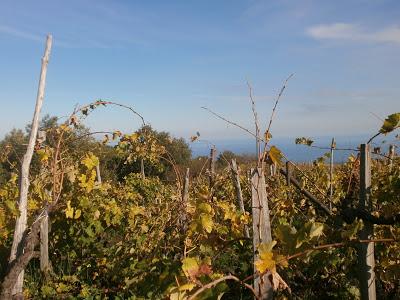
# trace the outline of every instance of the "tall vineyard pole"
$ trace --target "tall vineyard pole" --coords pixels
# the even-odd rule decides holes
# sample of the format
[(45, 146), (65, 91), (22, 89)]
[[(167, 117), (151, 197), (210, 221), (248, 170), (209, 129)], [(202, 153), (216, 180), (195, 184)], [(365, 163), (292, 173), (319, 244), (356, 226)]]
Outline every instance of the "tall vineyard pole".
[[(258, 249), (261, 243), (267, 243), (272, 241), (271, 228), (267, 195), (266, 190), (265, 176), (263, 168), (251, 169), (252, 206), (253, 232), (253, 241), (254, 261), (259, 260)], [(268, 273), (254, 279), (254, 289), (259, 299), (268, 300), (273, 299), (273, 290), (271, 282), (268, 277)], [(256, 268), (253, 272), (257, 273)]]
[[(376, 300), (375, 274), (374, 269), (375, 265), (374, 250), (374, 243), (359, 244), (358, 260), (360, 276), (359, 276), (361, 296), (361, 299), (366, 300)], [(361, 144), (360, 149), (360, 188), (359, 209), (364, 210), (371, 211), (372, 207), (371, 194), (371, 159), (370, 144)], [(368, 240), (372, 238), (373, 234), (373, 224), (364, 220), (364, 227), (360, 233), (360, 239)]]
[[(47, 38), (45, 51), (42, 60), (41, 70), (36, 102), (36, 103), (27, 149), (22, 162), (19, 184), (19, 194), (18, 205), (19, 215), (17, 218), (14, 232), (13, 241), (9, 262), (11, 263), (21, 254), (21, 243), (27, 227), (27, 203), (29, 184), (30, 186), (29, 177), (29, 171), (36, 141), (39, 124), (39, 118), (44, 98), (45, 85), (46, 81), (47, 70), (52, 44), (52, 36), (48, 34)], [(13, 290), (13, 295), (22, 295), (24, 272), (23, 270), (19, 275)]]

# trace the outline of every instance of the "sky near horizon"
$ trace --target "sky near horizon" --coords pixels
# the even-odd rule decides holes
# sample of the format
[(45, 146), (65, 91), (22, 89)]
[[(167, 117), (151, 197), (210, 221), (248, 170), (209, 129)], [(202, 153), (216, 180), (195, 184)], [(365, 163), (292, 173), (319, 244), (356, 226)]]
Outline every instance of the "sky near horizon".
[[(272, 135), (277, 137), (366, 135), (376, 133), (387, 114), (400, 111), (400, 1), (371, 0), (323, 1), (314, 0), (296, 1), (283, 0), (269, 1), (246, 0), (240, 1), (163, 1), (48, 0), (34, 1), (0, 0), (0, 138), (13, 128), (22, 128), (31, 120), (35, 102), (41, 60), (46, 34), (51, 33), (54, 39), (47, 77), (46, 93), (42, 114), (61, 116), (69, 114), (77, 103), (83, 104), (98, 99), (105, 99), (133, 106), (155, 129), (168, 131), (177, 136), (188, 137), (199, 131), (204, 139), (230, 139), (247, 137), (246, 133), (215, 118), (200, 107), (205, 106), (250, 129), (254, 128), (246, 81), (251, 83), (260, 120), (265, 128), (276, 97), (285, 78), (294, 73), (278, 106), (277, 115), (272, 127)], [(140, 121), (128, 112), (117, 108), (106, 108), (92, 114), (86, 123), (94, 130), (113, 130), (132, 131), (140, 127)]]

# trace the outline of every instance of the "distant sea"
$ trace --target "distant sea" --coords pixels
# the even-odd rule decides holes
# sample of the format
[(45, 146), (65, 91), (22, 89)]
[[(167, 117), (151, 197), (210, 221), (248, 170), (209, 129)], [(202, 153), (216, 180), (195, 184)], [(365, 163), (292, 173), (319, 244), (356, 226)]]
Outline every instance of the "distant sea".
[[(211, 144), (215, 144), (218, 153), (228, 150), (238, 154), (255, 154), (256, 148), (254, 139), (214, 139), (216, 140), (211, 140), (207, 143), (202, 141), (191, 143), (190, 144), (192, 151), (193, 157), (204, 156), (209, 156)], [(295, 138), (287, 138), (279, 137), (271, 139), (270, 144), (278, 147), (285, 155), (289, 159), (296, 162), (311, 162), (319, 157), (323, 156), (328, 150), (317, 149), (303, 145), (295, 145)], [(356, 149), (362, 143), (366, 143), (369, 137), (370, 136), (348, 136), (344, 137), (335, 137), (337, 148)], [(357, 152), (353, 151), (338, 151), (340, 150), (334, 152), (334, 159), (335, 163), (341, 163), (346, 161), (349, 155)], [(311, 139), (314, 140), (313, 145), (323, 147), (330, 147), (332, 137), (317, 137)], [(383, 142), (385, 140), (381, 138), (373, 141), (372, 147), (381, 147), (381, 152), (386, 153), (390, 144)]]

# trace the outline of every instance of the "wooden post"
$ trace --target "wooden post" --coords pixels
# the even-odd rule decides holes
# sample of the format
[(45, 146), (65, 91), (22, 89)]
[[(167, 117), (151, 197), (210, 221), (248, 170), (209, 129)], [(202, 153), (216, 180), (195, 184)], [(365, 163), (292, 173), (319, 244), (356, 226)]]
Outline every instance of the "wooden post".
[(45, 215), (42, 219), (41, 221), (40, 228), (40, 270), (45, 273), (48, 271), (49, 267), (49, 262), (48, 243), (49, 223), (48, 213), (46, 209)]
[[(9, 263), (12, 263), (17, 257), (21, 255), (21, 244), (23, 236), (27, 227), (27, 201), (30, 182), (29, 181), (29, 171), (36, 141), (39, 124), (39, 119), (41, 108), (43, 103), (48, 63), (50, 55), (52, 43), (52, 36), (48, 34), (47, 38), (45, 51), (42, 60), (41, 70), (37, 95), (35, 108), (27, 149), (22, 162), (19, 183), (19, 196), (18, 203), (19, 215), (17, 218), (14, 233)], [(15, 298), (21, 297), (23, 289), (24, 271), (22, 271), (19, 276), (14, 286), (12, 294), (17, 296)]]
[(330, 180), (330, 198), (329, 196), (330, 201), (329, 205), (329, 209), (332, 210), (332, 206), (333, 190), (333, 172), (334, 154), (334, 148), (336, 148), (336, 145), (335, 140), (333, 137), (332, 139), (330, 153), (330, 174), (329, 178)]
[[(244, 203), (243, 198), (240, 181), (239, 172), (235, 159), (232, 159), (231, 164), (231, 170), (232, 174), (233, 182), (235, 186), (236, 193), (238, 204), (242, 213), (245, 213)], [(248, 226), (246, 224), (244, 227), (244, 235), (247, 239), (248, 238), (250, 237), (249, 230)]]
[[(269, 211), (265, 180), (264, 174), (262, 168), (252, 169), (252, 177), (251, 181), (252, 189), (252, 208), (253, 230), (253, 240), (254, 260), (258, 260), (258, 248), (261, 243), (267, 243), (272, 241), (271, 229)], [(259, 298), (263, 300), (268, 299), (268, 300), (273, 298), (273, 289), (267, 273), (263, 277), (257, 277), (254, 281), (254, 288)]]
[(392, 170), (393, 165), (393, 161), (395, 153), (395, 146), (391, 144), (389, 147), (389, 151), (388, 156), (389, 157), (388, 161), (390, 170)]
[(290, 186), (291, 170), (290, 165), (290, 161), (287, 161), (286, 164), (286, 180), (287, 186)]
[(184, 183), (183, 194), (182, 201), (183, 199), (184, 203), (187, 203), (189, 195), (189, 181), (190, 169), (188, 168), (187, 167), (186, 171)]
[(142, 179), (145, 179), (145, 174), (144, 165), (144, 161), (145, 160), (141, 159), (141, 175)]
[(187, 167), (184, 182), (184, 184), (182, 194), (182, 211), (180, 219), (180, 226), (183, 232), (186, 232), (187, 226), (187, 206), (189, 198), (189, 181), (190, 169), (188, 168)]
[(277, 173), (277, 164), (275, 163), (271, 163), (270, 168), (270, 172), (271, 176), (275, 176)]
[(216, 150), (215, 146), (213, 146), (210, 151), (210, 162), (209, 166), (210, 180), (210, 186), (212, 186), (214, 182), (215, 174), (215, 168), (216, 154)]
[[(47, 208), (44, 212), (44, 215), (40, 223), (40, 236), (39, 234), (40, 240), (40, 270), (47, 275), (48, 270), (49, 272), (50, 266), (49, 255), (48, 246), (49, 224), (50, 221)], [(48, 196), (51, 197), (51, 193), (50, 191), (46, 189), (45, 191)], [(46, 205), (48, 205), (47, 202)]]
[(96, 165), (97, 182), (99, 184), (103, 183), (102, 182), (100, 170), (100, 161), (98, 165)]
[[(363, 300), (376, 300), (375, 272), (374, 271), (375, 264), (374, 253), (374, 243), (360, 243), (358, 251), (359, 275), (361, 298)], [(361, 149), (360, 162), (360, 194), (359, 209), (371, 211), (372, 207), (371, 198), (371, 157), (369, 144), (361, 144), (360, 151)], [(364, 221), (364, 227), (360, 232), (360, 239), (371, 239), (373, 234), (373, 224), (366, 221)]]

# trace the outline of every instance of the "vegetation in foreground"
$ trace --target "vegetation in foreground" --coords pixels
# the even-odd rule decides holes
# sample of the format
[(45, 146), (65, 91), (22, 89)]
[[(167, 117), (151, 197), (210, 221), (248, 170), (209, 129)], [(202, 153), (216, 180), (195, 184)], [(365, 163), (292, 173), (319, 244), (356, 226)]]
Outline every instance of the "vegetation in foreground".
[[(183, 139), (172, 138), (168, 133), (155, 131), (148, 124), (131, 134), (107, 133), (103, 142), (95, 140), (81, 122), (93, 109), (108, 103), (97, 101), (74, 114), (64, 123), (59, 124), (56, 118), (43, 118), (40, 130), (46, 133), (46, 140), (37, 143), (30, 173), (29, 208), (29, 224), (43, 207), (49, 207), (50, 217), (49, 248), (50, 266), (40, 272), (38, 254), (29, 263), (26, 270), (24, 294), (26, 298), (89, 299), (230, 299), (254, 299), (250, 281), (259, 273), (270, 272), (276, 299), (359, 299), (357, 258), (358, 236), (366, 221), (376, 223), (373, 239), (380, 242), (375, 243), (377, 292), (381, 299), (396, 299), (400, 293), (400, 252), (398, 240), (400, 233), (399, 221), (400, 205), (400, 161), (397, 157), (390, 161), (380, 154), (372, 160), (372, 213), (367, 217), (355, 214), (358, 205), (359, 185), (359, 157), (351, 156), (345, 164), (335, 166), (332, 182), (333, 190), (331, 215), (324, 213), (297, 188), (286, 183), (286, 178), (278, 174), (265, 176), (271, 221), (273, 241), (259, 246), (259, 259), (253, 263), (253, 240), (245, 236), (245, 227), (249, 228), (252, 237), (251, 206), (251, 188), (248, 172), (257, 162), (246, 157), (236, 157), (240, 163), (240, 176), (245, 212), (241, 210), (237, 198), (230, 162), (234, 154), (227, 152), (220, 155), (217, 161), (215, 174), (210, 172), (208, 158), (191, 158), (190, 149)], [(28, 135), (21, 130), (14, 130), (1, 141), (0, 188), (0, 236), (1, 278), (6, 274), (15, 221), (19, 213), (16, 203), (18, 196), (18, 172)], [(308, 166), (296, 167), (292, 175), (300, 180), (304, 187), (328, 205), (330, 183), (327, 154)], [(271, 165), (283, 166), (282, 153), (273, 146), (269, 150), (267, 160)], [(189, 199), (184, 198), (184, 175), (186, 168), (190, 168)], [(381, 130), (391, 132), (399, 126), (388, 118)], [(297, 142), (310, 145), (312, 141), (304, 139)], [(144, 177), (141, 169), (141, 161), (144, 166)], [(198, 134), (192, 140), (200, 139)]]

